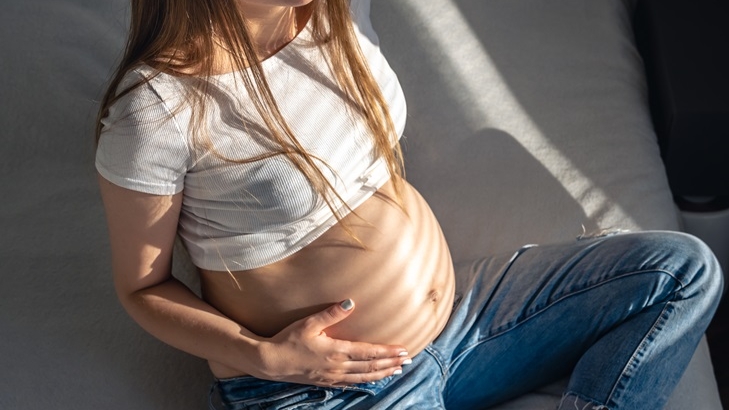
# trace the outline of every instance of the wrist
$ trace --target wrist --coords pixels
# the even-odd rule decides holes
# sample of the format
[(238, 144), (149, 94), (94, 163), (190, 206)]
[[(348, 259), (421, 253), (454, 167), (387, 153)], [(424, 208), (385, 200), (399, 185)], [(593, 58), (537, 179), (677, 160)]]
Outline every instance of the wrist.
[(255, 342), (252, 346), (253, 350), (248, 357), (251, 363), (250, 375), (263, 379), (270, 380), (283, 380), (284, 376), (281, 371), (281, 367), (283, 359), (277, 344), (269, 339), (262, 339)]
[(266, 343), (259, 338), (238, 333), (231, 338), (217, 349), (217, 353), (208, 358), (209, 365), (214, 376), (221, 379), (245, 376), (253, 376), (259, 378), (267, 378), (262, 372), (263, 368), (262, 364), (264, 355), (261, 346)]

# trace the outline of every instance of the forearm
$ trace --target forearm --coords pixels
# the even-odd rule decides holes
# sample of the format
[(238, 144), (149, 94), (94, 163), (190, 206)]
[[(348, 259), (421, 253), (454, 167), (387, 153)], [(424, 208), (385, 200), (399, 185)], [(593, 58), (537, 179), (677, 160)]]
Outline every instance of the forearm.
[(353, 306), (348, 309), (335, 305), (292, 324), (273, 337), (262, 338), (233, 321), (199, 298), (185, 286), (170, 276), (173, 245), (177, 231), (183, 198), (182, 192), (169, 196), (147, 194), (119, 187), (99, 176), (100, 188), (106, 210), (109, 227), (115, 288), (122, 304), (135, 321), (157, 338), (176, 348), (226, 367), (225, 372), (248, 374), (259, 378), (322, 385), (344, 385), (379, 380), (399, 370), (407, 355), (403, 347), (350, 342), (332, 339), (326, 335), (325, 330), (341, 321), (351, 313)]
[(159, 339), (176, 348), (242, 373), (265, 379), (328, 386), (341, 386), (378, 380), (401, 371), (401, 366), (409, 362), (405, 349), (400, 346), (379, 345), (330, 339), (323, 330), (350, 315), (353, 305), (334, 305), (318, 313), (294, 323), (272, 338), (262, 338), (231, 320), (199, 298), (175, 278), (156, 285), (119, 297), (128, 313), (146, 330)]
[(174, 278), (157, 285), (137, 291), (127, 295), (119, 294), (120, 301), (132, 318), (145, 330), (162, 341), (176, 348), (196, 356), (219, 363), (247, 374), (258, 374), (260, 370), (255, 362), (260, 358), (259, 348), (263, 340), (242, 326), (233, 321), (199, 298), (184, 285)]

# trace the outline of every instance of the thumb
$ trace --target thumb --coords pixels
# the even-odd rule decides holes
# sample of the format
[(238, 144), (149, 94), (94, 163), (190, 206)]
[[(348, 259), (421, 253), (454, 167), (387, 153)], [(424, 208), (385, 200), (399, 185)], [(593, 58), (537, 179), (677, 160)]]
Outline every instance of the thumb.
[(355, 305), (353, 299), (348, 299), (331, 306), (324, 310), (309, 317), (306, 323), (309, 328), (317, 333), (340, 322), (349, 316), (354, 309)]

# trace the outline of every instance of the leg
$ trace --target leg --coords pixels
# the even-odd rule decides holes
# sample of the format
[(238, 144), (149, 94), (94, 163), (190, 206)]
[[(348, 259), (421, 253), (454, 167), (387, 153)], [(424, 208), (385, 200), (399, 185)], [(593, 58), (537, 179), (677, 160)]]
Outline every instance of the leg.
[(648, 232), (581, 241), (572, 245), (535, 247), (525, 251), (497, 272), (493, 260), (484, 260), (474, 266), (472, 282), (452, 320), (461, 323), (450, 327), (435, 344), (447, 379), (444, 389), (445, 402), (448, 408), (484, 408), (533, 389), (556, 378), (573, 372), (564, 408), (574, 408), (575, 402), (587, 408), (630, 409), (661, 409), (681, 376), (716, 308), (721, 290), (721, 272), (715, 259), (707, 247), (693, 237), (678, 233)]

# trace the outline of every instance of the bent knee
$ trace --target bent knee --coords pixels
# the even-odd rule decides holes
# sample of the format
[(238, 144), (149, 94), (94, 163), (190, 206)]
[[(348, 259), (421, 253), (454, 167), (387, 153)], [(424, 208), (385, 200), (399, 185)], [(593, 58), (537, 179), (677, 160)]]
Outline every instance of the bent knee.
[(625, 235), (626, 240), (631, 241), (629, 247), (643, 255), (646, 264), (643, 268), (660, 270), (670, 273), (680, 284), (682, 288), (691, 287), (700, 288), (710, 296), (715, 297), (720, 297), (723, 287), (723, 275), (719, 264), (713, 252), (701, 239), (686, 233), (670, 231), (647, 231)]
[(675, 259), (674, 263), (677, 268), (675, 272), (684, 287), (693, 287), (697, 292), (701, 292), (704, 297), (718, 301), (723, 291), (724, 277), (718, 261), (713, 252), (705, 242), (690, 234), (679, 232), (656, 232), (657, 240), (663, 244)]

